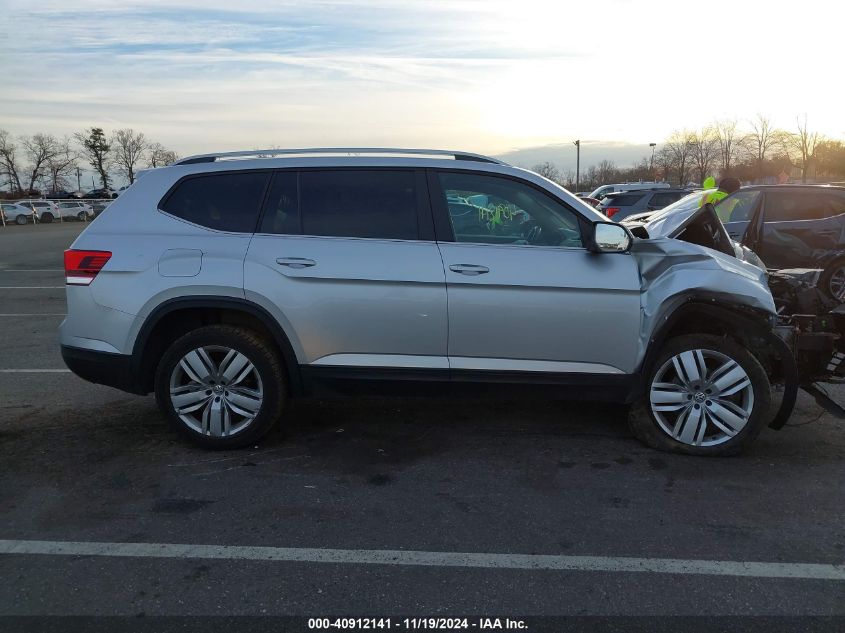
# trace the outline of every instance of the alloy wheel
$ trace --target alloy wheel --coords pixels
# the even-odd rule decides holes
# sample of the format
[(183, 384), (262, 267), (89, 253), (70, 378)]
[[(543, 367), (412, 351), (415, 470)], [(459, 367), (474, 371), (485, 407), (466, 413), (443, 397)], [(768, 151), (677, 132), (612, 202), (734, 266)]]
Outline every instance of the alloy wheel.
[(693, 446), (712, 446), (726, 442), (742, 431), (752, 414), (754, 403), (754, 394), (750, 378), (743, 368), (734, 360), (722, 353), (704, 349), (696, 349), (682, 352), (668, 359), (655, 374), (650, 389), (650, 404), (652, 413), (662, 430), (678, 442)]
[(252, 423), (260, 411), (264, 396), (264, 390), (261, 378), (253, 363), (242, 353), (228, 347), (212, 345), (197, 348), (185, 354), (172, 371), (169, 384), (169, 391), (171, 403), (176, 413), (189, 428), (203, 435), (214, 437), (229, 437), (242, 432)]
[(838, 300), (842, 300), (845, 299), (845, 266), (840, 266), (834, 270), (830, 277), (829, 284), (829, 290), (832, 297)]

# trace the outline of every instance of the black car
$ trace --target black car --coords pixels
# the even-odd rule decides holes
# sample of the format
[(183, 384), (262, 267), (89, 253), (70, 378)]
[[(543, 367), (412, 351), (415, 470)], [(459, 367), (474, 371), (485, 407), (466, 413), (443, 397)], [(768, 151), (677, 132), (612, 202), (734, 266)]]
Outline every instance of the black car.
[(69, 199), (78, 199), (83, 197), (81, 192), (75, 191), (59, 190), (45, 195), (46, 199), (56, 200)]
[(117, 193), (109, 189), (104, 189), (94, 189), (86, 193), (84, 197), (86, 199), (111, 199), (119, 197)]
[(815, 268), (824, 269), (818, 285), (835, 299), (845, 299), (845, 187), (822, 185), (761, 185), (745, 187), (724, 199), (715, 207), (732, 240), (741, 241), (755, 252), (769, 269)]

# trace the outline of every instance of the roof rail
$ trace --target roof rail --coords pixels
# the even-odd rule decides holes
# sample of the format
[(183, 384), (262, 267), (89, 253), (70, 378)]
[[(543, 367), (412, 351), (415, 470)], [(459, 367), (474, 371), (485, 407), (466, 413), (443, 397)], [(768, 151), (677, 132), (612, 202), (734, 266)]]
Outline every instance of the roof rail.
[(182, 165), (215, 162), (221, 160), (232, 160), (254, 158), (270, 158), (280, 156), (334, 155), (339, 156), (347, 156), (380, 154), (389, 155), (453, 157), (453, 160), (482, 162), (498, 164), (506, 164), (499, 160), (479, 154), (457, 151), (421, 149), (379, 148), (307, 148), (303, 149), (272, 149), (216, 153), (191, 156), (178, 161), (173, 165)]

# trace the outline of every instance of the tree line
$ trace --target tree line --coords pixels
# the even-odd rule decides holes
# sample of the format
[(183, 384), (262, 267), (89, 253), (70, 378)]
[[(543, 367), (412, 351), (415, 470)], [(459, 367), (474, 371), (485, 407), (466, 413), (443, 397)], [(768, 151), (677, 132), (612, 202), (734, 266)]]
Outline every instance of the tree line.
[(78, 188), (78, 171), (81, 164), (87, 164), (97, 173), (102, 187), (108, 189), (112, 181), (111, 173), (115, 172), (125, 178), (130, 184), (134, 182), (138, 170), (148, 167), (161, 167), (172, 163), (179, 159), (177, 154), (160, 143), (149, 140), (145, 135), (130, 128), (118, 129), (107, 135), (103, 128), (93, 127), (62, 138), (43, 133), (15, 136), (0, 128), (0, 189), (7, 189), (10, 196), (35, 195), (42, 193), (51, 193)]
[[(736, 119), (719, 120), (699, 129), (675, 130), (652, 155), (644, 156), (631, 167), (618, 167), (613, 161), (605, 159), (587, 168), (576, 181), (580, 190), (590, 190), (603, 184), (631, 181), (663, 181), (679, 186), (702, 183), (708, 176), (720, 177), (733, 176), (744, 182), (760, 183), (799, 179), (803, 182), (845, 181), (845, 144), (810, 129), (806, 116), (797, 118), (795, 130), (778, 129), (767, 116), (758, 114), (754, 119), (741, 123)], [(575, 170), (560, 170), (550, 161), (533, 166), (532, 170), (574, 191), (576, 187)]]

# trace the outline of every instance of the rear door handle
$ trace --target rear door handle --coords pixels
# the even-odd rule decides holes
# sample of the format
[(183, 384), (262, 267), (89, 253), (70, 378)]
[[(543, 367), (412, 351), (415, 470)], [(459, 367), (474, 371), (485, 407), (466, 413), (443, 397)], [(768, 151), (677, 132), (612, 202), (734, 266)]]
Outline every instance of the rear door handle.
[(279, 265), (295, 269), (300, 269), (310, 267), (316, 265), (316, 261), (310, 259), (297, 257), (285, 257), (283, 258), (277, 258), (275, 262)]
[(449, 269), (454, 272), (465, 275), (474, 276), (490, 272), (489, 268), (480, 265), (466, 264), (454, 264), (449, 266)]

